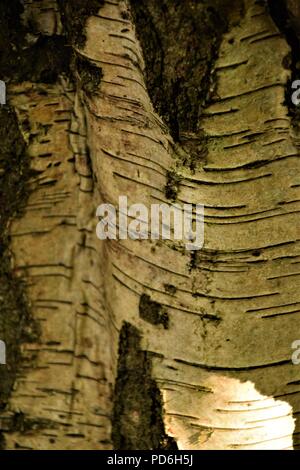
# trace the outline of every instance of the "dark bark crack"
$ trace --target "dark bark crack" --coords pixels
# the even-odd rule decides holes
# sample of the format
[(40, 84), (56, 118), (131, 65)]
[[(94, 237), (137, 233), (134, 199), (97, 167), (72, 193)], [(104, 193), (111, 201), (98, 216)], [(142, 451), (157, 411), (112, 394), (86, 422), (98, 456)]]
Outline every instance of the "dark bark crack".
[(146, 352), (141, 350), (140, 342), (141, 338), (137, 329), (129, 323), (124, 323), (120, 333), (119, 352), (119, 357), (117, 377), (115, 388), (112, 436), (115, 450), (176, 450), (177, 446), (174, 440), (165, 433), (163, 418), (163, 409), (161, 395), (156, 383), (152, 378), (151, 373), (151, 360), (150, 355)]

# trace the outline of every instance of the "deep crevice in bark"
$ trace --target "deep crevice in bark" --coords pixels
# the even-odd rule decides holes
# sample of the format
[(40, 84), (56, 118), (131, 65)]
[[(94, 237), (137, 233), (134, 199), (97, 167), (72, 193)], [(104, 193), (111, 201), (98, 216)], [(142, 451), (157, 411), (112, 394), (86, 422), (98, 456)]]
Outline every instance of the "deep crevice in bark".
[[(149, 94), (156, 109), (166, 122), (174, 139), (181, 140), (183, 133), (199, 131), (199, 119), (203, 110), (213, 95), (214, 86), (213, 67), (218, 55), (219, 46), (222, 38), (229, 25), (232, 11), (236, 12), (240, 16), (243, 4), (240, 0), (232, 1), (218, 1), (205, 0), (197, 3), (191, 0), (165, 0), (158, 2), (154, 0), (131, 0), (132, 10), (146, 65), (146, 78)], [(195, 144), (199, 148), (199, 141)]]
[(164, 429), (162, 399), (158, 388), (151, 376), (151, 360), (148, 353), (141, 350), (140, 342), (141, 338), (137, 329), (129, 323), (125, 323), (122, 328), (120, 335), (119, 352), (118, 373), (115, 388), (112, 437), (115, 449), (122, 450), (156, 450), (160, 449), (169, 450), (176, 450), (177, 446), (174, 440), (166, 434)]
[(76, 61), (74, 66), (74, 70), (76, 70), (78, 74), (80, 84), (83, 90), (89, 95), (96, 92), (103, 76), (102, 69), (97, 66), (93, 64), (87, 59), (77, 56)]
[(300, 64), (299, 60), (300, 56), (300, 10), (298, 0), (267, 0), (269, 10), (273, 20), (286, 39), (291, 48), (291, 54), (286, 59), (286, 61), (283, 65), (291, 70), (291, 79), (288, 81), (286, 91), (286, 106), (287, 106), (294, 125), (299, 124), (300, 118), (300, 112), (298, 108), (296, 108), (291, 99), (292, 93), (292, 89), (291, 85), (294, 80), (299, 79), (300, 73)]

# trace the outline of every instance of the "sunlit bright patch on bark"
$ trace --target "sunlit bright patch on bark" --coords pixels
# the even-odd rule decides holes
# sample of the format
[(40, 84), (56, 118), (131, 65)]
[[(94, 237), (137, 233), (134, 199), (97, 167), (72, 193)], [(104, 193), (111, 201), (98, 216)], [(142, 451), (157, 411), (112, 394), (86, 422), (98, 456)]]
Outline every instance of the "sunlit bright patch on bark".
[[(211, 389), (212, 393), (205, 393), (199, 392), (199, 396), (188, 403), (189, 397), (182, 395), (182, 401), (179, 405), (172, 400), (172, 393), (165, 389), (163, 395), (168, 412), (165, 417), (166, 432), (176, 440), (179, 449), (226, 450), (280, 450), (293, 448), (293, 442), (294, 420), (291, 406), (286, 402), (262, 395), (255, 387), (253, 383), (249, 381), (243, 383), (236, 379), (221, 375), (211, 374), (210, 378), (205, 380), (205, 385)], [(184, 414), (188, 404), (189, 416)]]

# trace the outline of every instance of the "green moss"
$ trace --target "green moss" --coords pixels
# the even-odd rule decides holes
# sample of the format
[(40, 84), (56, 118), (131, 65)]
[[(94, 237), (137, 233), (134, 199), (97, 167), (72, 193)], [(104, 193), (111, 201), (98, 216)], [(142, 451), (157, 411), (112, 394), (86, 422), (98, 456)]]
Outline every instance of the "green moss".
[(162, 401), (160, 393), (155, 382), (151, 377), (151, 361), (149, 355), (140, 349), (140, 336), (138, 330), (128, 323), (125, 323), (121, 330), (120, 337), (118, 371), (115, 389), (114, 400), (113, 426), (112, 435), (115, 450), (177, 450), (176, 442), (165, 433), (162, 415), (163, 411), (162, 406)]

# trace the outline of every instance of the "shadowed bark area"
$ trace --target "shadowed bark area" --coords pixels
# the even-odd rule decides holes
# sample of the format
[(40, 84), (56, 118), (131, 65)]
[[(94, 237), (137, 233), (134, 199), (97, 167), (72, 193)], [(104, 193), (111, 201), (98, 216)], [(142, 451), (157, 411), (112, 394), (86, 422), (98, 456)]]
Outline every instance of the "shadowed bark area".
[(74, 0), (70, 1), (58, 0), (58, 4), (61, 14), (61, 19), (70, 45), (71, 43), (81, 48), (84, 46), (86, 39), (86, 23), (89, 17), (97, 14), (104, 2), (104, 0)]
[(13, 108), (8, 106), (0, 108), (0, 137), (1, 141), (0, 156), (0, 297), (1, 301), (0, 316), (0, 338), (5, 342), (7, 350), (7, 366), (0, 368), (0, 408), (4, 409), (12, 388), (21, 359), (20, 350), (21, 342), (36, 341), (37, 337), (30, 315), (26, 299), (22, 280), (18, 278), (12, 267), (11, 253), (9, 247), (10, 240), (9, 231), (9, 222), (12, 217), (21, 216), (28, 197), (28, 191), (27, 182), (30, 176), (29, 161), (26, 155), (25, 143), (19, 129), (18, 120)]
[(52, 34), (48, 31), (40, 32), (38, 24), (33, 14), (24, 17), (24, 6), (20, 0), (13, 0), (10, 2), (2, 2), (0, 6), (0, 45), (1, 53), (0, 58), (1, 78), (6, 81), (18, 83), (28, 80), (33, 82), (54, 83), (57, 79), (59, 74), (68, 72), (70, 59), (70, 46), (66, 45), (66, 40), (59, 34)]
[(129, 324), (124, 324), (121, 330), (120, 335), (118, 370), (115, 388), (113, 424), (112, 433), (114, 448), (120, 450), (141, 450), (145, 449), (152, 450), (176, 450), (177, 448), (175, 441), (165, 434), (163, 419), (162, 399), (158, 387), (152, 377), (151, 370), (151, 358), (146, 352), (141, 350), (140, 335), (136, 328)]
[[(217, 57), (221, 40), (224, 34), (234, 21), (238, 21), (243, 9), (243, 0), (227, 1), (211, 1), (207, 0), (198, 2), (191, 0), (165, 0), (158, 2), (154, 0), (132, 0), (133, 14), (138, 36), (142, 47), (146, 65), (145, 69), (147, 86), (150, 97), (157, 111), (164, 119), (174, 139), (181, 140), (185, 133), (199, 131), (199, 119), (203, 110), (213, 95), (215, 89), (213, 68)], [(197, 144), (201, 146), (201, 138)]]

